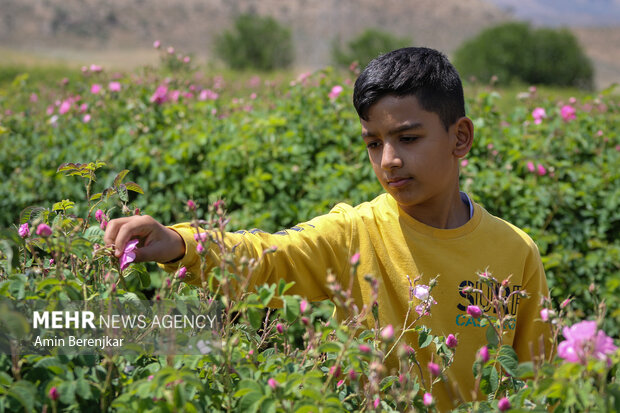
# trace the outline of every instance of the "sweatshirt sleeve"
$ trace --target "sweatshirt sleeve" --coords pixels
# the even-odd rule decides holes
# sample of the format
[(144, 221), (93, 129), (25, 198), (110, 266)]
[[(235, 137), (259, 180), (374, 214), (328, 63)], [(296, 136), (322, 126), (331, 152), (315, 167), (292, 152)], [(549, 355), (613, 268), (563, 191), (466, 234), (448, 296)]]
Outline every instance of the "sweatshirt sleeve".
[(542, 297), (549, 297), (549, 293), (544, 270), (538, 248), (530, 238), (531, 246), (531, 252), (527, 258), (524, 282), (522, 289), (527, 293), (528, 297), (522, 301), (517, 314), (517, 319), (515, 335), (513, 346), (519, 358), (519, 362), (528, 361), (543, 354), (548, 357), (551, 350), (551, 330), (549, 324), (542, 321), (540, 311), (542, 308), (541, 301)]
[[(299, 295), (311, 300), (322, 300), (330, 297), (326, 279), (329, 270), (340, 280), (347, 273), (350, 263), (352, 231), (351, 220), (344, 207), (337, 205), (331, 212), (295, 226), (272, 234), (257, 230), (230, 232), (225, 233), (224, 242), (227, 250), (233, 250), (237, 263), (244, 256), (250, 259), (260, 260), (260, 264), (253, 273), (250, 282), (251, 289), (258, 285), (277, 283), (280, 278), (288, 282), (295, 281), (294, 286), (286, 293)], [(190, 275), (185, 281), (195, 285), (200, 285), (201, 257), (195, 250), (198, 244), (194, 236), (197, 230), (187, 223), (170, 226), (184, 239), (186, 252), (184, 257), (177, 262), (159, 265), (167, 271), (172, 273), (182, 266), (186, 267)], [(205, 274), (215, 267), (220, 266), (220, 250), (217, 244), (211, 243), (207, 246)], [(275, 248), (274, 252), (263, 255), (263, 251)]]

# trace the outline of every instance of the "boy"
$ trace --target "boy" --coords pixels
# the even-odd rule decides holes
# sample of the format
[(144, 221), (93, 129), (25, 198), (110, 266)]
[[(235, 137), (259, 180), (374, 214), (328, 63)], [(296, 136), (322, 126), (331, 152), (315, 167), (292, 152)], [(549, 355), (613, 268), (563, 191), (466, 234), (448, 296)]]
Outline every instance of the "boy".
[[(466, 315), (467, 305), (480, 304), (460, 291), (468, 285), (480, 289), (477, 273), (488, 270), (500, 281), (510, 278), (511, 284), (527, 291), (531, 298), (512, 299), (507, 310), (516, 317), (503, 341), (514, 346), (522, 362), (536, 356), (540, 337), (548, 334), (545, 324), (538, 320), (540, 295), (549, 295), (537, 246), (525, 233), (508, 223), (491, 215), (459, 190), (459, 162), (470, 150), (474, 138), (473, 123), (465, 114), (463, 91), (459, 75), (443, 54), (428, 48), (404, 48), (385, 54), (372, 61), (355, 82), (353, 101), (360, 118), (362, 134), (374, 172), (386, 192), (373, 200), (354, 207), (339, 203), (330, 213), (276, 234), (242, 232), (228, 234), (226, 241), (240, 255), (260, 257), (263, 250), (276, 245), (277, 251), (267, 255), (252, 281), (253, 285), (276, 282), (280, 277), (296, 283), (291, 292), (313, 300), (330, 299), (326, 276), (330, 269), (342, 286), (349, 286), (351, 255), (361, 253), (357, 278), (353, 284), (353, 295), (358, 308), (372, 305), (370, 287), (362, 278), (370, 273), (379, 279), (378, 305), (380, 326), (402, 327), (409, 304), (409, 280), (420, 276), (419, 283), (426, 285), (438, 274), (438, 283), (431, 293), (437, 303), (422, 321), (435, 334), (457, 334), (459, 343), (454, 363), (446, 372), (448, 379), (432, 389), (442, 411), (456, 402), (470, 399), (474, 383), (471, 367), (477, 352), (486, 342), (486, 329)], [(195, 276), (188, 282), (198, 282), (199, 262), (193, 228), (185, 223), (166, 228), (148, 216), (115, 219), (107, 225), (105, 243), (116, 245), (118, 256), (129, 239), (140, 238), (144, 246), (137, 250), (137, 260), (165, 263), (164, 268), (171, 272), (184, 265)], [(417, 359), (424, 368), (430, 360), (430, 353), (418, 349)], [(218, 265), (217, 250), (208, 251), (213, 266)], [(336, 313), (340, 320), (347, 314)]]

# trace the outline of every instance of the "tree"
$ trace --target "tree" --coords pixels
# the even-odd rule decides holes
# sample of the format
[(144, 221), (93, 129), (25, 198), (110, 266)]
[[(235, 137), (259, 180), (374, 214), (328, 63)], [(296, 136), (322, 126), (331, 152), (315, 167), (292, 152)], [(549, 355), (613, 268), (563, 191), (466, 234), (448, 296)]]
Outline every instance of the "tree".
[(266, 71), (289, 67), (293, 60), (293, 44), (290, 30), (279, 23), (271, 17), (263, 17), (251, 14), (242, 14), (235, 20), (234, 27), (230, 30), (226, 31), (216, 38), (215, 47), (216, 52), (228, 66), (234, 69), (256, 69)]
[(358, 62), (363, 69), (371, 60), (389, 51), (411, 45), (411, 40), (404, 38), (400, 38), (386, 32), (371, 28), (366, 30), (362, 33), (347, 43), (346, 49), (342, 50), (338, 44), (334, 44), (332, 48), (332, 55), (335, 63), (344, 66), (348, 66), (354, 62)]
[(481, 80), (487, 81), (493, 76), (497, 76), (500, 82), (507, 83), (518, 81), (533, 84), (542, 84), (562, 86), (573, 86), (591, 89), (593, 80), (593, 70), (591, 62), (584, 53), (573, 34), (567, 30), (545, 29), (532, 29), (528, 24), (516, 22), (503, 24), (485, 30), (473, 39), (464, 43), (455, 53), (454, 63), (464, 78), (473, 76)]

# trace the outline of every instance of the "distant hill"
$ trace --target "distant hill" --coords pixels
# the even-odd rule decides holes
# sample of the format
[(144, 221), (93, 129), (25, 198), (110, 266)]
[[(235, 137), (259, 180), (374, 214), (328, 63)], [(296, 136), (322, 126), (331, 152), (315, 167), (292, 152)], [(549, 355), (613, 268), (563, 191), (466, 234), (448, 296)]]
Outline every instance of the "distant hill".
[[(85, 57), (104, 59), (96, 63), (107, 65), (112, 55), (120, 56), (129, 64), (139, 64), (155, 39), (161, 40), (164, 45), (173, 45), (178, 49), (205, 57), (210, 56), (215, 36), (230, 27), (235, 15), (244, 12), (253, 12), (274, 17), (292, 28), (296, 52), (296, 65), (301, 68), (314, 69), (331, 63), (330, 52), (333, 41), (344, 42), (370, 26), (391, 32), (396, 35), (413, 39), (413, 44), (433, 47), (450, 54), (465, 40), (477, 34), (481, 29), (512, 19), (510, 12), (493, 3), (505, 0), (223, 0), (0, 0), (0, 48), (20, 50), (82, 62)], [(597, 79), (599, 84), (606, 84), (613, 80), (620, 81), (620, 58), (615, 58), (616, 63), (608, 64), (609, 58), (597, 54), (595, 65), (605, 64), (605, 76)], [(611, 57), (620, 55), (620, 42), (613, 45), (584, 45), (590, 54), (590, 48), (611, 51)], [(591, 28), (589, 32), (578, 32), (581, 40), (606, 42), (605, 36), (598, 36)]]
[(0, 0), (0, 44), (16, 47), (66, 47), (107, 48), (148, 46), (156, 39), (161, 39), (164, 44), (174, 44), (180, 48), (207, 53), (211, 50), (214, 36), (230, 26), (235, 15), (244, 12), (253, 12), (263, 15), (270, 15), (292, 27), (296, 45), (298, 64), (310, 66), (320, 66), (328, 62), (331, 42), (337, 39), (347, 40), (367, 27), (378, 27), (396, 34), (412, 38), (416, 44), (423, 44), (446, 50), (453, 50), (464, 39), (478, 32), (482, 28), (506, 19), (508, 15), (484, 0), (414, 0), (140, 0)]

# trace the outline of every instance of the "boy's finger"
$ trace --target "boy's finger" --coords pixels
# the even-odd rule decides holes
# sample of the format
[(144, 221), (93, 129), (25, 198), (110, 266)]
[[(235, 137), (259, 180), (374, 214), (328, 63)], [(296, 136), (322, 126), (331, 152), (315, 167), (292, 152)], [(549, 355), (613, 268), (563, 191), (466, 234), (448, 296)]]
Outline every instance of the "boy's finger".
[(158, 262), (158, 259), (164, 255), (167, 252), (161, 244), (157, 242), (146, 246), (143, 246), (135, 250), (136, 257), (135, 262), (142, 262), (153, 261)]
[(132, 216), (134, 217), (129, 217), (119, 225), (119, 229), (117, 231), (115, 239), (115, 254), (118, 258), (121, 256), (127, 243), (131, 240), (137, 238), (142, 238), (144, 235), (145, 228), (143, 220), (141, 216)]
[(125, 217), (126, 218), (120, 218), (112, 220), (107, 224), (103, 239), (106, 246), (116, 245), (118, 232), (123, 225), (127, 222), (129, 218)]

